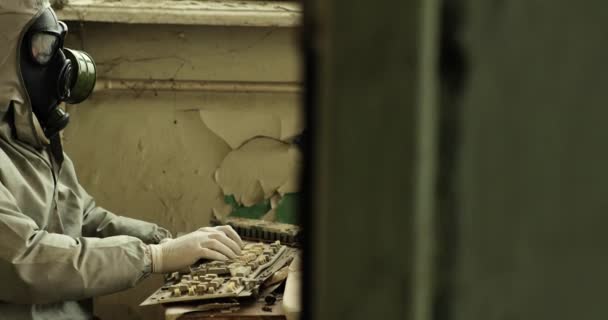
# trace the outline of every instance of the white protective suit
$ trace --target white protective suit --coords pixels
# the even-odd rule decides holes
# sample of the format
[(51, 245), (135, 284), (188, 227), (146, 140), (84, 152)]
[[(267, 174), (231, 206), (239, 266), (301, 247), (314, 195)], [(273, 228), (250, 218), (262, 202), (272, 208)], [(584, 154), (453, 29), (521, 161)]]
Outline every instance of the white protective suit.
[(0, 0), (0, 319), (89, 319), (92, 315), (90, 298), (131, 288), (151, 270), (145, 243), (156, 243), (170, 235), (168, 231), (150, 223), (117, 216), (97, 206), (94, 201), (78, 183), (73, 164), (65, 154), (62, 160), (52, 156), (46, 139), (32, 110), (20, 72), (19, 53), (23, 36), (31, 23), (50, 4), (45, 0)]

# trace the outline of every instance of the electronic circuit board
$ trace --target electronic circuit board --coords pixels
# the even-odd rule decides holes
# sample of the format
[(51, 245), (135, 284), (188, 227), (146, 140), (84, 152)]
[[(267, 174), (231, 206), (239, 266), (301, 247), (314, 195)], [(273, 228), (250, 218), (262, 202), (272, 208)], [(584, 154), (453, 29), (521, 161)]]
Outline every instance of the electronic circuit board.
[(268, 278), (285, 266), (289, 264), (296, 254), (296, 249), (285, 246), (278, 241), (270, 244), (264, 243), (246, 243), (242, 250), (242, 254), (235, 259), (226, 261), (217, 261), (207, 262), (191, 267), (189, 273), (174, 273), (167, 280), (166, 284), (154, 293), (141, 304), (143, 306), (148, 305), (211, 299), (248, 297), (257, 295), (260, 287)]
[(266, 221), (257, 219), (253, 219), (234, 217), (225, 217), (221, 218), (215, 215), (211, 218), (211, 225), (217, 226), (224, 225), (229, 225), (235, 229), (242, 239), (253, 241), (271, 242), (278, 240), (283, 244), (293, 247), (299, 247), (301, 235), (301, 228), (297, 225), (274, 222)]

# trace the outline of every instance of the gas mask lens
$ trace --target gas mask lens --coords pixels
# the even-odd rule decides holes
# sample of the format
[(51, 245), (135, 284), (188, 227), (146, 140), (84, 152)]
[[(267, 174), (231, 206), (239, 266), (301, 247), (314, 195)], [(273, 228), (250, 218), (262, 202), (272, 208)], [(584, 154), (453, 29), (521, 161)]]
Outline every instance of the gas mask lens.
[(53, 34), (43, 33), (35, 33), (31, 39), (31, 53), (33, 58), (37, 63), (41, 65), (45, 65), (49, 63), (49, 62), (56, 53), (58, 49), (60, 44), (60, 40), (58, 36)]

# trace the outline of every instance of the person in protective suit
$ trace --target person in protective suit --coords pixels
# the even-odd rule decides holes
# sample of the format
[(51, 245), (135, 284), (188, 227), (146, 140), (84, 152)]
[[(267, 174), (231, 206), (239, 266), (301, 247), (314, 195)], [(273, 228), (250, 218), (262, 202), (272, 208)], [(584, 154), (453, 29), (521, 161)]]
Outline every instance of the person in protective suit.
[(202, 258), (226, 260), (240, 254), (241, 240), (235, 231), (227, 226), (204, 228), (173, 240), (168, 231), (154, 224), (119, 216), (97, 206), (94, 200), (78, 182), (73, 164), (62, 148), (59, 133), (69, 123), (69, 115), (58, 106), (63, 102), (78, 103), (86, 99), (92, 91), (95, 80), (95, 66), (91, 57), (84, 52), (63, 48), (68, 26), (58, 20), (47, 0), (0, 0), (0, 284), (0, 319), (92, 319), (92, 297), (120, 291), (134, 286), (150, 273), (165, 273), (180, 270)]

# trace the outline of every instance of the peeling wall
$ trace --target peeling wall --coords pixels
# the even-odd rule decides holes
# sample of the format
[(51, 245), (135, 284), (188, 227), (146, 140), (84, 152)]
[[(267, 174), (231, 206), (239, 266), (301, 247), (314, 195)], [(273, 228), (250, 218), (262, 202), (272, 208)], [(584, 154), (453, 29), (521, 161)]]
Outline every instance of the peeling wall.
[[(191, 231), (208, 224), (212, 208), (223, 204), (223, 194), (214, 180), (214, 172), (231, 149), (227, 142), (207, 127), (201, 116), (201, 110), (256, 110), (263, 114), (280, 113), (290, 119), (291, 123), (299, 123), (299, 95), (291, 93), (141, 91), (135, 90), (95, 92), (91, 99), (80, 105), (67, 107), (73, 119), (65, 134), (66, 151), (73, 159), (82, 185), (95, 197), (99, 204), (121, 215), (152, 221), (168, 228), (174, 233)], [(242, 28), (142, 25), (130, 25), (89, 23), (82, 26), (71, 24), (68, 46), (83, 49), (91, 54), (99, 65), (99, 77), (117, 79), (154, 79), (293, 82), (299, 80), (297, 49), (294, 29)], [(100, 298), (96, 302), (96, 313), (104, 319), (124, 320), (139, 319), (162, 319), (162, 310), (157, 307), (140, 308), (136, 306), (161, 283), (160, 277), (152, 277), (137, 288), (121, 293)]]
[(220, 189), (214, 180), (215, 171), (227, 155), (232, 150), (226, 142), (207, 127), (199, 115), (198, 106), (222, 105), (226, 108), (238, 109), (243, 104), (266, 109), (283, 105), (284, 110), (297, 112), (297, 97), (291, 94), (205, 93), (174, 93), (168, 92), (144, 93), (137, 96), (129, 92), (113, 92), (96, 95), (84, 105), (68, 107), (73, 120), (65, 134), (66, 149), (76, 164), (80, 180), (103, 206), (120, 213), (125, 212), (132, 217), (151, 220), (168, 227), (174, 232), (190, 231), (208, 222), (211, 207), (223, 202)]
[(299, 81), (300, 77), (298, 63), (296, 33), (295, 29), (281, 28), (211, 27), (200, 26), (156, 25), (97, 23), (85, 23), (84, 25), (70, 24), (70, 45), (91, 52), (98, 66), (99, 76), (103, 78), (140, 79), (209, 80), (254, 81)]

